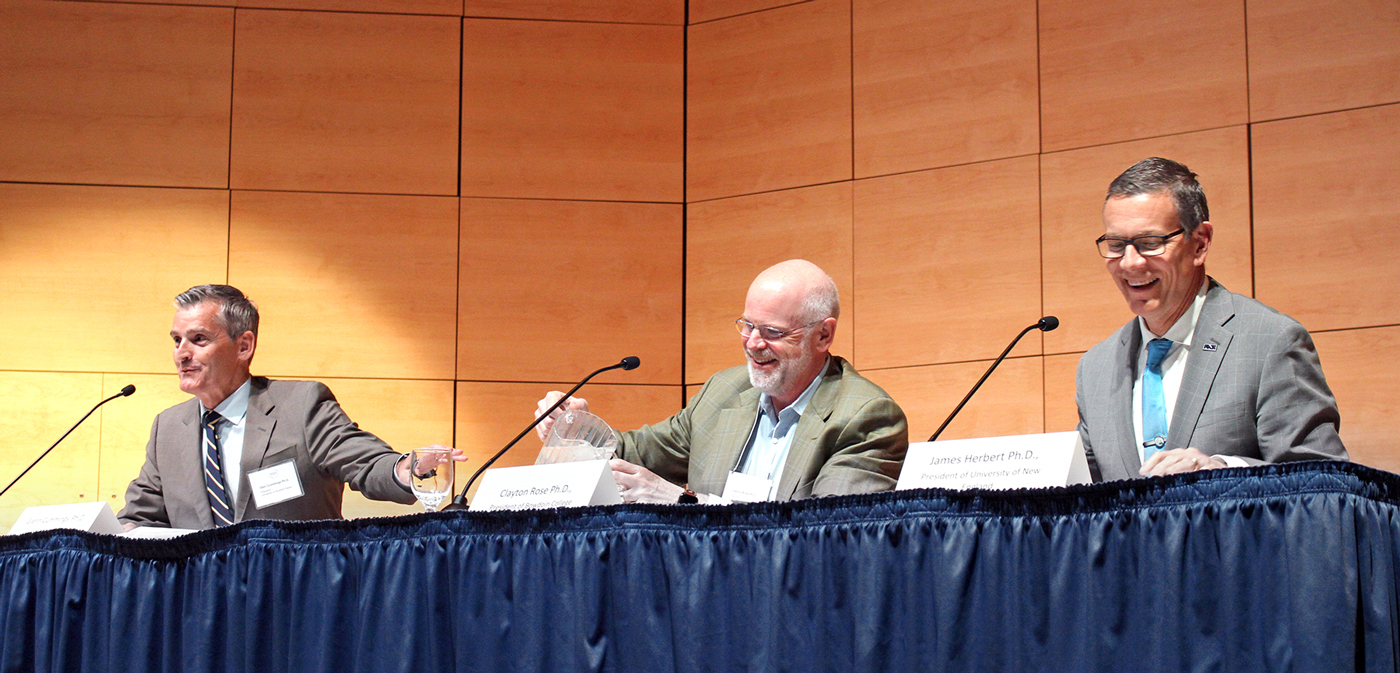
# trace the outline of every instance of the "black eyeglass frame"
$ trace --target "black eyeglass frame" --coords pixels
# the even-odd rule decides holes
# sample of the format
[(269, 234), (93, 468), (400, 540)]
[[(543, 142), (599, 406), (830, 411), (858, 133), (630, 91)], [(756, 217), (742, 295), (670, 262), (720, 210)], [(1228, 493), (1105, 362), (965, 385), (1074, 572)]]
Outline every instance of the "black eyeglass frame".
[[(1145, 257), (1159, 256), (1164, 253), (1168, 241), (1177, 236), (1185, 233), (1185, 229), (1181, 228), (1167, 235), (1149, 235), (1137, 236), (1130, 239), (1111, 237), (1104, 235), (1095, 240), (1096, 249), (1102, 258), (1109, 259), (1120, 259), (1125, 255), (1128, 244), (1132, 246), (1140, 256)], [(1105, 249), (1103, 243), (1112, 241), (1125, 244), (1122, 252), (1116, 255), (1109, 254)], [(1154, 250), (1146, 251), (1139, 245), (1139, 241), (1145, 241), (1150, 239), (1159, 239), (1159, 245)]]

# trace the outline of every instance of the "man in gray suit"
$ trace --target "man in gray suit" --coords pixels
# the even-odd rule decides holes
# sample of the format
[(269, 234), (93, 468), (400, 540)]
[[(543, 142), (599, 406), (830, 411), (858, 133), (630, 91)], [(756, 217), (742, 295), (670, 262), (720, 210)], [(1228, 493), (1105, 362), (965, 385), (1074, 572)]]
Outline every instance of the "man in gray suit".
[[(190, 289), (175, 298), (176, 312), (171, 332), (180, 388), (195, 398), (160, 413), (153, 424), (144, 465), (126, 492), (126, 505), (118, 516), (128, 530), (140, 526), (206, 529), (250, 519), (294, 520), (340, 518), (344, 482), (371, 498), (409, 504), (416, 500), (409, 487), (408, 461), (378, 438), (362, 430), (347, 417), (326, 385), (308, 381), (274, 381), (249, 375), (256, 347), (259, 317), (256, 306), (238, 289), (225, 285), (202, 285)], [(465, 459), (454, 449), (454, 459)]]
[(1204, 193), (1191, 170), (1174, 161), (1152, 157), (1132, 166), (1111, 184), (1103, 209), (1105, 232), (1095, 243), (1114, 281), (1137, 317), (1083, 355), (1078, 366), (1076, 396), (1080, 419), (1078, 427), (1096, 481), (1307, 459), (1346, 459), (1347, 453), (1338, 436), (1339, 414), (1309, 334), (1298, 322), (1246, 296), (1230, 292), (1206, 275), (1205, 264), (1213, 233)]
[[(846, 360), (829, 354), (840, 311), (836, 285), (816, 264), (792, 259), (763, 271), (749, 288), (743, 315), (736, 322), (748, 364), (714, 374), (683, 410), (659, 423), (622, 434), (612, 472), (626, 501), (664, 503), (784, 500), (893, 489), (908, 445), (907, 424), (903, 411), (882, 389), (860, 375)], [(537, 415), (552, 405), (562, 394), (554, 391), (538, 404)], [(575, 398), (565, 406), (586, 411), (587, 402)], [(539, 425), (540, 436), (547, 438), (552, 418)]]

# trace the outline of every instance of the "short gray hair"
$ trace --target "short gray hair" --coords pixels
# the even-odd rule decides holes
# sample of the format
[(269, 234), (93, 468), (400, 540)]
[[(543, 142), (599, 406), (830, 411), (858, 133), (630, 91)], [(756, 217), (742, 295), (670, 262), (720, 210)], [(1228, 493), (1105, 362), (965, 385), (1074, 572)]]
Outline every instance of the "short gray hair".
[(1110, 185), (1105, 201), (1116, 198), (1124, 198), (1147, 194), (1170, 193), (1181, 226), (1188, 236), (1194, 233), (1200, 224), (1209, 220), (1209, 212), (1205, 194), (1194, 173), (1182, 164), (1168, 159), (1153, 157), (1138, 162), (1118, 176)]
[(259, 317), (257, 306), (241, 291), (231, 285), (206, 284), (193, 287), (177, 295), (173, 303), (177, 309), (188, 309), (207, 302), (217, 303), (220, 307), (218, 318), (229, 336), (234, 339), (246, 332), (258, 333)]
[(840, 309), (838, 289), (834, 281), (828, 275), (824, 282), (820, 282), (808, 292), (802, 303), (803, 321), (808, 323), (820, 321), (828, 317), (839, 318)]

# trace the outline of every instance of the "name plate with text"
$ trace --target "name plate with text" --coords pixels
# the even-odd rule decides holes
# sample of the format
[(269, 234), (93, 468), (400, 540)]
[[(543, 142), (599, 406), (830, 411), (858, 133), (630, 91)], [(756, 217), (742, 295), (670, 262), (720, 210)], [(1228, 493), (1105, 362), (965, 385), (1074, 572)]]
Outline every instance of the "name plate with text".
[(74, 529), (82, 531), (119, 535), (123, 533), (123, 528), (116, 518), (109, 504), (105, 501), (29, 507), (23, 511), (9, 531), (9, 535), (56, 529)]
[(608, 460), (594, 460), (491, 469), (485, 473), (470, 510), (480, 511), (539, 509), (617, 504), (622, 502)]
[(1089, 483), (1090, 477), (1086, 458), (1078, 431), (925, 442), (910, 444), (896, 488), (900, 490), (916, 488), (943, 488), (959, 490), (976, 488), (989, 489), (1039, 488)]

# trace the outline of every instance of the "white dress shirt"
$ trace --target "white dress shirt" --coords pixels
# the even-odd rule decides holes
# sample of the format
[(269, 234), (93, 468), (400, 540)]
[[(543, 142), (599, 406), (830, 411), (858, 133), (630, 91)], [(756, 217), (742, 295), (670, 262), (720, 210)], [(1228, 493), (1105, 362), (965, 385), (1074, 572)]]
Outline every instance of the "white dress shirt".
[(219, 441), (222, 466), (231, 505), (237, 502), (242, 474), (241, 469), (241, 460), (246, 424), (246, 416), (250, 393), (251, 379), (249, 379), (213, 409), (225, 419), (216, 425), (215, 433)]

